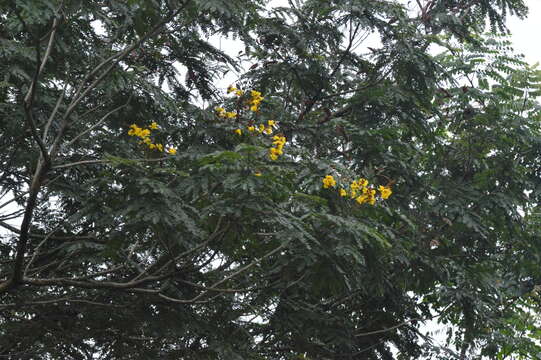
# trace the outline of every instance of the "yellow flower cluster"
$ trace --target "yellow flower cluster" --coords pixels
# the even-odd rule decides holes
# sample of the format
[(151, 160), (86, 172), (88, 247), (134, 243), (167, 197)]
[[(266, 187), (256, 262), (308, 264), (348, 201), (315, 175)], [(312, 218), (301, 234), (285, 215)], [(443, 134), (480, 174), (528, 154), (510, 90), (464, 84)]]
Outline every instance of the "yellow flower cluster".
[[(157, 143), (153, 143), (150, 137), (152, 130), (158, 129), (158, 125), (156, 122), (152, 122), (146, 129), (140, 127), (135, 124), (131, 124), (128, 133), (129, 136), (134, 136), (140, 138), (141, 140), (139, 143), (147, 146), (150, 150), (156, 150), (162, 152), (165, 150), (163, 144)], [(166, 151), (170, 154), (174, 156), (177, 152), (175, 148), (170, 147)]]
[(235, 112), (230, 112), (226, 111), (223, 107), (216, 107), (215, 110), (216, 111), (218, 116), (222, 118), (235, 118), (239, 115)]
[(328, 175), (322, 180), (323, 184), (324, 189), (325, 188), (329, 188), (334, 187), (336, 186), (336, 182), (332, 175)]
[[(281, 135), (275, 135), (273, 138), (273, 146), (269, 150), (269, 157), (273, 160), (277, 160), (280, 155), (283, 155), (283, 148), (286, 142), (286, 138)], [(268, 120), (266, 126), (265, 124), (261, 124), (257, 126), (251, 125), (247, 126), (248, 132), (257, 134), (261, 134), (263, 133), (269, 135), (273, 134), (273, 129), (276, 125), (276, 122), (273, 120)], [(237, 128), (234, 132), (238, 135), (242, 135), (242, 130)]]
[[(222, 107), (216, 107), (215, 110), (217, 114), (217, 117), (231, 119), (236, 118), (240, 115), (236, 112), (232, 111), (227, 111)], [(236, 95), (240, 97), (244, 94), (244, 91), (237, 88), (231, 85), (227, 88), (227, 94), (234, 92), (235, 94)]]
[[(260, 105), (264, 98), (260, 92), (252, 89), (249, 93), (250, 97), (244, 101), (245, 107), (250, 109), (251, 111), (255, 112), (259, 111)], [(226, 118), (234, 118), (239, 115), (235, 112), (230, 112), (226, 111), (223, 107), (216, 107), (215, 109), (219, 117)], [(246, 93), (242, 90), (230, 85), (227, 89), (227, 94), (234, 93), (238, 97), (242, 96)]]
[[(251, 89), (249, 98), (243, 100), (244, 108), (249, 109), (254, 112), (259, 111), (259, 107), (264, 97), (261, 96), (261, 92)], [(273, 132), (273, 128), (275, 125), (275, 120), (268, 120), (267, 125), (263, 124), (257, 125), (252, 124), (246, 127), (250, 133), (264, 133), (270, 136)], [(241, 114), (234, 111), (228, 111), (223, 107), (219, 106), (215, 108), (217, 116), (221, 118), (230, 119), (238, 118)], [(227, 89), (227, 94), (234, 93), (238, 97), (242, 97), (245, 93), (245, 92), (231, 85), (229, 85)], [(242, 135), (242, 129), (235, 129), (234, 131), (238, 136)]]
[[(273, 120), (268, 120), (266, 125), (264, 124), (260, 124), (257, 126), (253, 125), (249, 125), (247, 126), (247, 130), (251, 133), (259, 133), (259, 134), (263, 133), (269, 135), (273, 134), (273, 128), (276, 127), (276, 122)], [(239, 130), (241, 129), (236, 129)]]
[(363, 194), (368, 194), (370, 190), (368, 187), (369, 184), (367, 179), (361, 178), (357, 180), (354, 180), (350, 185), (350, 192), (351, 198), (356, 198), (359, 191), (360, 190), (361, 190)]
[[(271, 136), (277, 127), (277, 124), (275, 120), (267, 120), (266, 123), (256, 124), (251, 119), (246, 127), (246, 131), (250, 134), (255, 135), (263, 134)], [(249, 108), (252, 112), (257, 112), (261, 103), (264, 98), (260, 92), (255, 90), (251, 90), (247, 99), (239, 99), (239, 103), (242, 100), (245, 109)], [(269, 150), (269, 158), (276, 161), (280, 155), (283, 155), (283, 149), (286, 142), (286, 137), (279, 135), (273, 137), (273, 146)], [(226, 109), (222, 107), (216, 107), (215, 110), (218, 116), (222, 118), (236, 118), (240, 117), (240, 113), (226, 111)], [(230, 85), (227, 89), (227, 94), (234, 93), (236, 96), (241, 97), (245, 95), (244, 91)], [(242, 136), (244, 129), (242, 128), (238, 128), (233, 131), (237, 136)], [(256, 176), (260, 176), (262, 173), (256, 173)]]
[(227, 89), (227, 92), (228, 94), (234, 92), (236, 96), (240, 96), (244, 95), (244, 91), (237, 88), (231, 85), (229, 85)]
[(262, 97), (260, 92), (255, 90), (251, 90), (250, 94), (251, 96), (248, 103), (251, 111), (256, 112), (260, 109), (259, 108), (261, 101), (265, 98), (263, 97)]
[(380, 185), (378, 188), (379, 191), (382, 199), (388, 199), (392, 193), (390, 186), (386, 186)]
[(368, 203), (371, 205), (375, 205), (376, 201), (376, 196), (375, 198), (376, 190), (373, 189), (368, 187), (363, 187), (362, 190), (362, 194), (354, 199), (360, 204)]
[(286, 138), (285, 137), (280, 135), (277, 135), (273, 137), (273, 145), (274, 146), (269, 149), (269, 155), (272, 160), (277, 160), (279, 156), (283, 154), (283, 148), (286, 142)]
[[(373, 186), (370, 185), (367, 179), (362, 178), (353, 181), (349, 186), (349, 191), (342, 187), (338, 190), (341, 197), (345, 197), (349, 196), (358, 203), (361, 204), (367, 203), (374, 206), (376, 202), (376, 191)], [(387, 199), (392, 195), (392, 190), (390, 186), (386, 186), (380, 185), (378, 188), (381, 199)], [(332, 175), (327, 175), (322, 180), (323, 188), (327, 189), (336, 186), (336, 181)]]

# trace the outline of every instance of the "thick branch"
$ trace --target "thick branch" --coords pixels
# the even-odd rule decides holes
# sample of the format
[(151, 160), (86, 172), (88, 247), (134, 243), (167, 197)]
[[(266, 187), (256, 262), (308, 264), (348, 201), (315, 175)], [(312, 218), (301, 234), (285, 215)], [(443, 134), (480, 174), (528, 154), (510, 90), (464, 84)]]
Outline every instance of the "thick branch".
[(38, 286), (70, 286), (82, 288), (97, 289), (130, 289), (151, 282), (163, 280), (171, 276), (171, 274), (166, 274), (159, 276), (151, 276), (135, 281), (123, 282), (101, 281), (92, 281), (94, 280), (82, 281), (65, 278), (52, 278), (48, 279), (44, 278), (25, 278), (21, 281), (26, 284)]
[(18, 243), (17, 241), (16, 253), (12, 276), (6, 281), (0, 284), (0, 294), (7, 291), (11, 288), (18, 285), (22, 279), (22, 269), (28, 241), (29, 237), (29, 232), (33, 215), (41, 185), (42, 180), (44, 175), (47, 170), (46, 166), (40, 161), (38, 161), (37, 169), (36, 169), (30, 189), (28, 198), (20, 228), (20, 235)]
[(61, 303), (79, 303), (98, 306), (115, 307), (125, 307), (122, 305), (117, 305), (91, 301), (84, 299), (78, 299), (63, 297), (62, 298), (46, 300), (36, 301), (31, 301), (23, 303), (8, 303), (0, 306), (0, 309), (5, 310), (10, 308), (14, 308), (19, 309), (25, 306), (34, 306), (54, 304)]
[[(71, 236), (50, 236), (47, 238), (54, 240), (74, 241), (77, 240), (97, 240), (97, 237), (93, 236), (75, 235)], [(20, 235), (21, 231), (17, 228), (3, 221), (0, 221), (0, 226), (8, 230)], [(40, 238), (42, 239), (48, 236), (45, 234), (41, 234), (29, 233), (29, 237), (34, 238)]]

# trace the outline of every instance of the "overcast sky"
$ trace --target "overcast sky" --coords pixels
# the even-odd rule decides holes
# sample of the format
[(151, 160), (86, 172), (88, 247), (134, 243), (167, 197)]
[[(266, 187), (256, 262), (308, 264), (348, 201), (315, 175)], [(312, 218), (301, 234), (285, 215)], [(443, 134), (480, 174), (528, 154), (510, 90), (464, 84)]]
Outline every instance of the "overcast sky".
[[(525, 60), (532, 65), (537, 62), (541, 63), (541, 0), (526, 0), (526, 4), (529, 8), (529, 13), (527, 18), (523, 20), (519, 19), (515, 16), (509, 16), (507, 19), (507, 24), (511, 34), (511, 41), (516, 52), (525, 55)], [(218, 47), (224, 50), (231, 55), (235, 55), (244, 47), (238, 42), (231, 39), (222, 38), (218, 40), (219, 42)], [(287, 0), (272, 0), (268, 7), (284, 6), (288, 6)], [(231, 73), (221, 81), (228, 84), (235, 81), (236, 77), (241, 74), (235, 75)], [(408, 0), (401, 0), (406, 2)]]
[(526, 56), (526, 61), (532, 64), (539, 62), (541, 63), (541, 9), (541, 0), (527, 0), (526, 3), (530, 10), (528, 18), (524, 20), (519, 20), (518, 18), (514, 17), (508, 19), (508, 26), (511, 32), (514, 47), (517, 52), (522, 53)]

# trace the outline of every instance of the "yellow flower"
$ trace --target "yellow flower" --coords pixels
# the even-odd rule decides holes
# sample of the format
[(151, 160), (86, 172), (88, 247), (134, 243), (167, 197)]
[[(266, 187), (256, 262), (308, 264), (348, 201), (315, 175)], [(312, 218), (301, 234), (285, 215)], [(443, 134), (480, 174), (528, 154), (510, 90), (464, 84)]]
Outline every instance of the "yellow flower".
[(242, 90), (236, 90), (235, 93), (237, 96), (242, 96), (244, 93), (244, 91)]
[(148, 145), (149, 149), (151, 149), (151, 150), (156, 148), (156, 145), (151, 143), (151, 144)]
[(376, 201), (375, 197), (371, 197), (371, 196), (364, 194), (366, 195), (362, 195), (356, 198), (356, 200), (359, 204), (368, 203), (371, 205), (374, 205)]
[(323, 186), (324, 188), (328, 188), (336, 186), (336, 182), (333, 177), (334, 176), (328, 175), (321, 181), (323, 182)]
[(258, 130), (261, 134), (265, 129), (265, 126), (262, 124), (260, 124), (258, 128)]
[(374, 196), (376, 192), (375, 190), (367, 187), (363, 187), (362, 189), (362, 193), (369, 196)]
[(143, 129), (139, 132), (138, 136), (142, 138), (150, 136), (151, 131), (147, 129)]
[(226, 112), (225, 115), (228, 118), (234, 118), (238, 115), (234, 112)]
[(242, 130), (241, 129), (238, 129), (234, 130), (235, 133), (240, 136), (241, 134), (242, 136)]
[(128, 131), (128, 135), (131, 136), (137, 136), (141, 129), (135, 124), (131, 124), (130, 126), (130, 130)]
[(273, 131), (271, 127), (268, 127), (263, 131), (268, 135), (272, 134)]
[(222, 107), (216, 107), (215, 110), (218, 114), (216, 114), (220, 117), (224, 117), (226, 116), (226, 112), (224, 108)]
[(150, 129), (154, 129), (152, 130), (158, 129), (158, 124), (156, 122), (152, 122), (150, 126), (149, 127)]
[(270, 154), (273, 155), (274, 155), (278, 156), (283, 154), (284, 153), (280, 150), (276, 148), (270, 148), (269, 151)]
[(362, 204), (366, 202), (368, 202), (368, 197), (366, 195), (362, 195), (358, 197), (357, 196), (356, 201), (357, 203)]
[[(376, 200), (375, 196), (376, 190), (363, 186), (362, 189), (362, 195), (359, 196), (355, 198), (357, 202), (357, 203), (361, 204), (368, 203), (373, 206), (376, 202)], [(367, 183), (364, 179), (360, 179), (358, 182), (359, 184), (366, 185)], [(353, 196), (353, 192), (352, 190), (352, 194)], [(355, 195), (356, 197), (356, 192)]]
[(255, 127), (253, 126), (248, 126), (248, 128), (247, 128), (249, 132), (254, 132), (255, 131)]
[(255, 176), (259, 177), (263, 175), (262, 174), (261, 172), (255, 172), (254, 175)]
[(391, 187), (385, 186), (380, 185), (378, 188), (379, 191), (382, 199), (388, 199), (392, 193)]
[(345, 189), (341, 188), (339, 191), (340, 196), (343, 197), (347, 196), (347, 191)]
[(261, 96), (261, 92), (255, 90), (251, 90), (251, 96), (255, 98), (257, 98)]
[(250, 108), (251, 111), (256, 112), (258, 111), (258, 106), (256, 105), (252, 105)]
[(175, 155), (177, 152), (178, 151), (174, 148), (169, 148), (167, 152), (172, 155)]
[(228, 94), (237, 90), (237, 88), (231, 85), (229, 85), (227, 89), (227, 92)]
[(156, 149), (161, 152), (163, 152), (163, 145), (161, 144), (156, 144)]
[(278, 159), (278, 155), (272, 153), (269, 155), (272, 160), (276, 160)]
[(365, 179), (365, 178), (361, 178), (358, 180), (358, 184), (363, 187), (369, 186), (368, 185), (368, 180)]
[(273, 120), (268, 120), (267, 123), (269, 127), (275, 126), (275, 121)]

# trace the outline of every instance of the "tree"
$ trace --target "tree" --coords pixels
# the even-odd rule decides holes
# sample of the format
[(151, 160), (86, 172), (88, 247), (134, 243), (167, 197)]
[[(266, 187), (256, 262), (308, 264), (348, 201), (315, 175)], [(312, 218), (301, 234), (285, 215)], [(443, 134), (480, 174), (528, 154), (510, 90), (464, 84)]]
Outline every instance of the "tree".
[[(535, 314), (540, 303), (536, 292), (540, 284), (538, 219), (539, 175), (539, 110), (540, 72), (524, 63), (501, 37), (507, 13), (527, 14), (523, 0), (481, 1), (417, 1), (414, 9), (393, 1), (329, 0), (289, 1), (288, 6), (265, 8), (261, 2), (234, 0), (25, 1), (0, 2), (2, 25), (1, 141), (2, 237), (0, 244), (0, 355), (6, 358), (130, 359), (135, 358), (238, 359), (352, 359), (510, 357), (534, 358), (539, 351)], [(435, 319), (450, 326), (447, 345), (438, 346), (424, 332), (422, 324)], [(211, 36), (233, 37), (245, 46), (239, 54), (227, 54), (207, 40)], [(241, 74), (226, 91), (216, 84), (228, 70)], [(364, 42), (369, 35), (379, 36), (379, 46), (367, 48)], [(483, 35), (485, 20), (490, 24), (492, 35)], [(446, 51), (433, 56), (435, 45)]]

